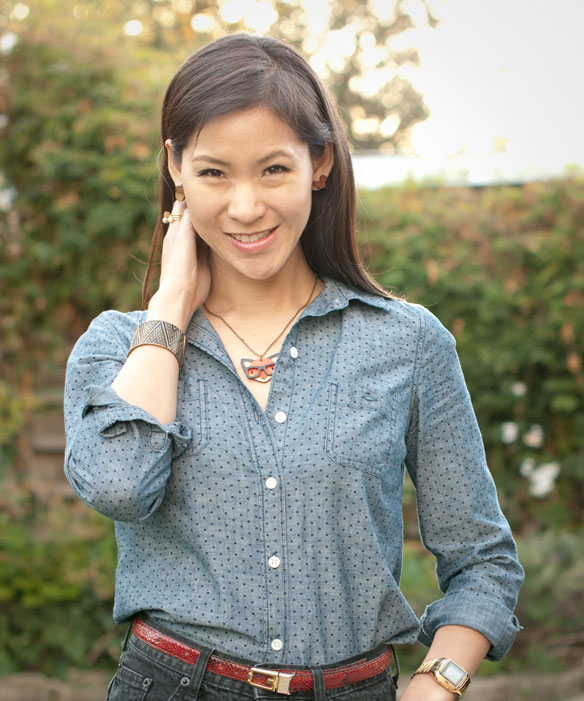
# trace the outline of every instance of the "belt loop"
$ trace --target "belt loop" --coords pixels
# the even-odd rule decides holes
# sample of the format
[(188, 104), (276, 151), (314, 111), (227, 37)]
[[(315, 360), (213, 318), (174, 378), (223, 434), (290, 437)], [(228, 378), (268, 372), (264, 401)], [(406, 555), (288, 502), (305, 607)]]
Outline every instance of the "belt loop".
[(129, 624), (122, 644), (122, 648), (121, 649), (123, 654), (126, 651), (128, 644), (129, 639), (132, 633), (133, 619), (131, 619)]
[[(398, 682), (400, 674), (400, 669), (398, 657), (395, 649), (393, 645), (389, 645), (392, 651), (392, 661), (395, 661), (395, 665), (396, 669), (395, 673), (392, 676), (396, 689), (398, 688)], [(391, 669), (391, 664), (390, 667)]]
[(189, 690), (189, 695), (193, 698), (198, 700), (200, 689), (209, 659), (214, 649), (201, 647), (199, 656), (195, 665), (195, 668), (191, 677), (191, 682)]
[(321, 668), (313, 668), (311, 671), (313, 676), (314, 698), (315, 701), (326, 701), (326, 692), (323, 672)]

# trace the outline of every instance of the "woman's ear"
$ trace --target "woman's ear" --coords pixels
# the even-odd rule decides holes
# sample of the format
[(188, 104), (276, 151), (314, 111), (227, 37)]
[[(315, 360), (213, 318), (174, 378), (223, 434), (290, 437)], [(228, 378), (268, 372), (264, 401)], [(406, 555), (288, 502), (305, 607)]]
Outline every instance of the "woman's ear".
[(177, 186), (182, 184), (182, 179), (180, 173), (180, 165), (173, 150), (172, 143), (171, 139), (167, 139), (164, 143), (167, 152), (168, 164), (169, 171), (172, 178), (174, 182)]
[(326, 142), (322, 155), (314, 161), (313, 180), (318, 181), (323, 176), (328, 177), (334, 164), (334, 155), (333, 144), (330, 142)]

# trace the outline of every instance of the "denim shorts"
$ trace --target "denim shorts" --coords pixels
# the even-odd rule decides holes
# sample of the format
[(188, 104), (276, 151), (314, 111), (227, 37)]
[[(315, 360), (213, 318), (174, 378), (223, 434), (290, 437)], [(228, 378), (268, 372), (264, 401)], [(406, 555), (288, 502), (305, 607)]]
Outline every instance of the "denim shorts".
[[(106, 701), (233, 701), (272, 700), (283, 699), (287, 696), (267, 690), (256, 688), (247, 683), (220, 676), (204, 670), (212, 650), (196, 646), (202, 651), (195, 665), (186, 663), (154, 648), (132, 635), (125, 642), (117, 671), (109, 686)], [(300, 691), (289, 695), (293, 701), (324, 700), (351, 701), (396, 701), (397, 673), (393, 674), (388, 670), (374, 677), (336, 689), (324, 690), (319, 673), (316, 667), (315, 688), (309, 692)], [(255, 663), (229, 656), (229, 659), (251, 666)], [(372, 658), (381, 653), (378, 648), (368, 656)], [(325, 670), (335, 666), (327, 665), (321, 669)], [(338, 666), (347, 663), (342, 661)]]

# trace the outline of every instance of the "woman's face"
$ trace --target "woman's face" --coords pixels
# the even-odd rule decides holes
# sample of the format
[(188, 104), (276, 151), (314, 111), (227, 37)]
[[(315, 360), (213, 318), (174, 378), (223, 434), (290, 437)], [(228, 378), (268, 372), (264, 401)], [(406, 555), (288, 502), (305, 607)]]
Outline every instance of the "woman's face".
[(211, 119), (184, 149), (179, 170), (174, 167), (170, 155), (171, 173), (176, 183), (183, 183), (190, 219), (197, 233), (210, 246), (213, 274), (236, 272), (251, 279), (262, 280), (271, 278), (288, 265), (296, 265), (303, 257), (299, 241), (308, 220), (312, 203), (312, 182), (322, 174), (328, 174), (332, 165), (332, 149), (329, 144), (318, 162), (312, 161), (307, 144), (299, 139), (292, 129), (267, 108), (255, 107)]

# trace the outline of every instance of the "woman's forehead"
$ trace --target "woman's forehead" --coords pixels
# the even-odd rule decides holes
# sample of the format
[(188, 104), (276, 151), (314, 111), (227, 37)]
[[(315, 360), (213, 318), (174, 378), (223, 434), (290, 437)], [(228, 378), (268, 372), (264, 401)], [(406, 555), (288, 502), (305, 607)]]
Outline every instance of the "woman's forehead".
[(231, 156), (257, 154), (262, 157), (278, 152), (292, 157), (308, 148), (305, 142), (301, 141), (292, 128), (269, 108), (258, 106), (228, 113), (209, 120), (190, 141), (189, 149), (193, 158), (208, 154), (220, 159), (222, 153)]

